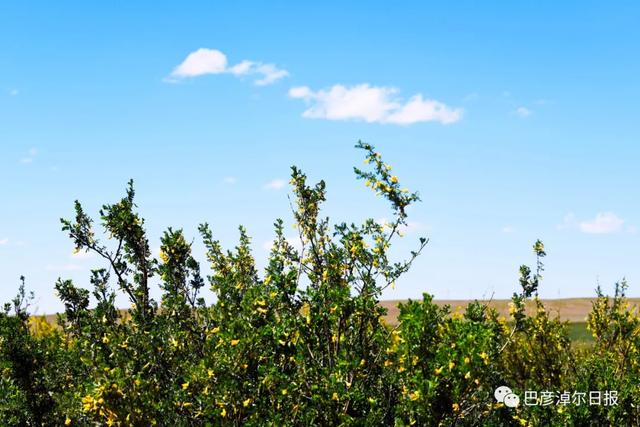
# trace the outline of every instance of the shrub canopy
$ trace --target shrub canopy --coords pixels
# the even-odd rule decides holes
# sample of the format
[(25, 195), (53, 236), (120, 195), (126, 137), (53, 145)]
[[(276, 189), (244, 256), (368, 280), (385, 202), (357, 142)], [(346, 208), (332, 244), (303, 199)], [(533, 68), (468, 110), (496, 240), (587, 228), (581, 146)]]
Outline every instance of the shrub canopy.
[[(546, 253), (541, 241), (535, 242), (536, 268), (520, 267), (519, 291), (513, 294), (510, 319), (501, 318), (496, 311), (476, 300), (460, 313), (433, 303), (431, 295), (401, 304), (397, 326), (386, 325), (379, 295), (406, 273), (429, 241), (421, 237), (405, 260), (392, 260), (388, 252), (407, 224), (408, 207), (420, 200), (418, 194), (402, 188), (396, 175), (370, 144), (358, 143), (365, 156), (366, 171), (355, 167), (355, 176), (388, 202), (393, 220), (383, 223), (370, 219), (358, 224), (344, 222), (333, 224), (320, 213), (326, 195), (324, 181), (310, 186), (304, 173), (292, 167), (293, 218), (302, 246), (296, 249), (286, 240), (282, 220), (275, 221), (275, 237), (264, 272), (257, 271), (246, 230), (240, 226), (238, 245), (226, 251), (206, 223), (199, 226), (212, 274), (204, 279), (182, 230), (167, 229), (163, 234), (158, 259), (151, 253), (143, 218), (138, 214), (132, 182), (119, 202), (102, 206), (98, 220), (108, 238), (100, 239), (93, 220), (76, 201), (74, 220), (61, 220), (77, 251), (94, 251), (105, 265), (90, 272), (91, 291), (61, 278), (54, 286), (65, 308), (54, 325), (28, 313), (30, 299), (22, 279), (17, 297), (0, 312), (0, 425), (165, 425), (169, 426), (258, 425), (386, 425), (395, 426), (480, 425), (487, 426), (532, 425), (639, 425), (639, 415), (638, 316), (625, 299), (626, 282), (617, 286), (613, 300), (599, 291), (587, 323), (595, 341), (589, 348), (571, 345), (567, 323), (549, 315), (537, 294)], [(617, 405), (557, 404), (561, 392), (617, 391)], [(494, 389), (506, 385), (522, 399), (514, 409), (495, 400)], [(551, 405), (541, 398), (525, 404), (525, 396), (531, 392), (557, 392)], [(127, 295), (131, 308), (123, 311), (114, 306), (117, 291)], [(208, 306), (198, 292), (208, 285), (218, 298)], [(159, 286), (163, 295), (158, 302), (149, 297), (152, 286)], [(534, 299), (534, 313), (526, 313), (525, 301)]]

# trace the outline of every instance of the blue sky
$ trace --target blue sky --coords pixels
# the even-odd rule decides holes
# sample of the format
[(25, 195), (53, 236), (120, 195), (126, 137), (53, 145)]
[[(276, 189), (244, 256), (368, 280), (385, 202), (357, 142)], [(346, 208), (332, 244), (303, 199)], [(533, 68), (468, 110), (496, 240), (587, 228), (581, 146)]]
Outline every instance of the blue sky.
[(274, 218), (289, 218), (286, 182), (290, 165), (299, 165), (313, 179), (327, 179), (329, 200), (325, 212), (337, 221), (389, 216), (384, 204), (353, 178), (352, 166), (361, 164), (361, 156), (353, 147), (358, 138), (376, 145), (407, 187), (419, 191), (424, 201), (410, 211), (411, 228), (397, 251), (408, 250), (421, 234), (432, 240), (412, 272), (384, 298), (418, 297), (425, 290), (440, 298), (507, 298), (516, 290), (518, 265), (533, 262), (531, 244), (540, 237), (548, 251), (542, 297), (591, 296), (598, 281), (606, 290), (624, 276), (630, 281), (630, 295), (640, 295), (640, 182), (639, 82), (640, 6), (633, 2), (516, 2), (489, 5), (476, 2), (445, 3), (333, 2), (236, 2), (232, 4), (205, 2), (3, 2), (0, 7), (0, 298), (4, 302), (14, 295), (21, 273), (35, 292), (39, 313), (61, 309), (52, 289), (57, 276), (88, 284), (88, 270), (101, 265), (97, 258), (72, 257), (72, 244), (60, 230), (59, 217), (71, 217), (73, 200), (78, 199), (95, 215), (101, 204), (118, 200), (129, 178), (135, 179), (140, 210), (147, 220), (154, 249), (164, 227), (183, 227), (199, 255), (203, 251), (196, 232), (197, 223), (208, 221), (225, 246), (235, 245), (237, 224), (245, 224), (254, 240), (256, 257), (263, 266)]

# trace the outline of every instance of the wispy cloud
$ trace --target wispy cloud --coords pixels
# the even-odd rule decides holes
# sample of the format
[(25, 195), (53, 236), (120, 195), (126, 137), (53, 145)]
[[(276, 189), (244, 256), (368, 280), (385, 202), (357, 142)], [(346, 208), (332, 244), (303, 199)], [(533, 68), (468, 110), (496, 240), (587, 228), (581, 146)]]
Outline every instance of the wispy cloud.
[(266, 64), (254, 61), (244, 60), (233, 66), (229, 66), (226, 55), (221, 51), (214, 49), (201, 48), (190, 53), (173, 71), (164, 81), (174, 83), (186, 79), (205, 75), (218, 74), (231, 74), (237, 76), (253, 75), (257, 78), (253, 81), (257, 85), (262, 86), (271, 84), (289, 75), (288, 71), (279, 68), (273, 64)]
[(624, 223), (624, 220), (620, 218), (615, 214), (611, 212), (605, 212), (603, 213), (598, 213), (594, 219), (580, 222), (579, 227), (582, 232), (592, 234), (605, 234), (616, 233), (622, 231)]
[[(596, 214), (595, 218), (588, 220), (578, 220), (573, 213), (568, 213), (564, 218), (562, 223), (557, 226), (558, 230), (571, 229), (576, 229), (587, 234), (611, 234), (625, 231), (625, 221), (612, 212), (602, 212)], [(627, 226), (626, 231), (630, 233), (634, 233), (635, 227), (633, 226)]]
[(565, 215), (562, 222), (555, 227), (559, 230), (564, 230), (574, 228), (578, 227), (577, 226), (577, 220), (574, 214), (570, 212)]
[(405, 101), (397, 96), (398, 89), (391, 87), (379, 87), (363, 84), (349, 87), (338, 84), (326, 89), (315, 91), (305, 86), (291, 88), (288, 93), (291, 98), (302, 99), (306, 102), (309, 108), (303, 112), (303, 117), (310, 118), (333, 120), (357, 120), (372, 123), (380, 123), (402, 125), (433, 121), (445, 124), (455, 123), (462, 118), (462, 109), (453, 109), (441, 102), (430, 99), (424, 99), (422, 94), (417, 94)]
[(507, 226), (502, 227), (501, 231), (506, 234), (510, 234), (515, 232), (515, 228), (514, 227), (510, 225), (505, 225)]
[(17, 96), (19, 94), (19, 90), (14, 88), (15, 89), (10, 89), (8, 92), (9, 95), (12, 96)]
[(7, 238), (2, 238), (4, 239), (0, 239), (0, 246), (7, 245), (9, 243), (9, 239)]
[(28, 164), (33, 163), (33, 162), (35, 158), (38, 154), (38, 150), (36, 148), (32, 148), (26, 153), (28, 154), (20, 159), (20, 163), (24, 164)]
[(228, 176), (223, 179), (223, 182), (226, 184), (232, 185), (237, 183), (237, 178), (232, 176)]
[(282, 179), (274, 179), (264, 184), (263, 188), (267, 190), (277, 190), (281, 189), (286, 185), (286, 181)]
[(280, 79), (288, 76), (290, 74), (286, 70), (277, 68), (274, 64), (260, 64), (255, 66), (255, 73), (262, 75), (262, 78), (256, 79), (255, 84), (260, 86), (269, 85), (275, 82)]
[[(397, 230), (402, 234), (409, 234), (427, 231), (431, 228), (424, 223), (417, 221), (410, 221), (405, 225), (400, 225)], [(388, 228), (392, 225), (387, 218), (383, 217), (376, 220), (376, 222), (386, 228)]]
[(521, 118), (525, 118), (529, 117), (532, 113), (533, 112), (529, 109), (523, 106), (519, 106), (514, 112), (515, 115)]
[(463, 97), (462, 102), (468, 103), (469, 102), (475, 101), (479, 99), (479, 94), (476, 92), (472, 92)]

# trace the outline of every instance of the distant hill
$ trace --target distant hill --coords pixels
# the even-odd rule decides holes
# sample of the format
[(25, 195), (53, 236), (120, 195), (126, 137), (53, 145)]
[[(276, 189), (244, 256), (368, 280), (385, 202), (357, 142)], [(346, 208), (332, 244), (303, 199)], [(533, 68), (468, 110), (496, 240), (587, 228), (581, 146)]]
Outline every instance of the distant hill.
[[(558, 314), (562, 320), (566, 320), (572, 323), (584, 323), (588, 314), (591, 310), (593, 298), (568, 298), (566, 299), (546, 299), (542, 300), (547, 310), (553, 315)], [(379, 303), (388, 310), (387, 315), (385, 319), (388, 324), (393, 325), (397, 324), (397, 318), (399, 314), (398, 304), (408, 300), (384, 300)], [(510, 299), (498, 299), (500, 300), (483, 301), (494, 308), (502, 315), (509, 319), (509, 305)], [(473, 300), (434, 300), (435, 303), (441, 306), (447, 305), (451, 306), (452, 312), (458, 311), (464, 311), (465, 307)], [(627, 298), (632, 307), (640, 308), (640, 298)], [(56, 323), (56, 315), (46, 315), (47, 320), (52, 323)], [(533, 301), (527, 301), (527, 311), (533, 310)], [(124, 314), (127, 310), (122, 310)]]
[[(585, 322), (588, 314), (591, 311), (593, 298), (569, 298), (565, 299), (550, 299), (542, 300), (548, 312), (553, 315), (557, 314), (562, 320), (566, 320), (573, 323), (580, 323)], [(389, 300), (385, 301), (381, 301), (381, 305), (389, 310), (386, 319), (387, 323), (393, 325), (397, 323), (397, 318), (399, 313), (398, 304), (407, 300)], [(506, 300), (499, 300), (485, 301), (488, 305), (494, 308), (502, 315), (509, 318), (509, 305), (510, 299)], [(434, 300), (435, 303), (441, 306), (446, 305), (450, 305), (454, 313), (457, 309), (463, 311), (471, 300)], [(628, 298), (630, 304), (636, 308), (640, 306), (640, 298)], [(533, 301), (528, 301), (527, 308), (529, 312), (533, 307)]]

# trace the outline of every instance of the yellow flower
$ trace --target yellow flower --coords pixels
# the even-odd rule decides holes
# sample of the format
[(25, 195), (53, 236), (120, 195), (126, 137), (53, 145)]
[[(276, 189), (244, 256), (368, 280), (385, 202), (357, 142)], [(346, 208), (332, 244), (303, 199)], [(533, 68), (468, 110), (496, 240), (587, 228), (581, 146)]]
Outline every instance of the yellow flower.
[(337, 393), (335, 391), (332, 395), (332, 400), (337, 401), (339, 398)]
[(84, 411), (88, 411), (91, 410), (94, 405), (94, 401), (95, 402), (92, 396), (88, 395), (82, 398), (83, 408)]
[(411, 401), (415, 401), (419, 399), (420, 398), (420, 394), (419, 390), (417, 390), (409, 394), (409, 397)]
[(440, 367), (435, 369), (435, 373), (436, 375), (440, 375), (443, 369), (444, 368)]
[(250, 405), (251, 401), (251, 399), (249, 398), (243, 401), (243, 407), (248, 407)]
[(470, 358), (469, 357), (465, 357), (464, 359), (464, 363), (467, 364), (470, 362)]
[(226, 417), (227, 413), (225, 408), (223, 408), (221, 412), (221, 416), (224, 417)]
[(391, 180), (392, 183), (397, 183), (398, 181), (398, 177), (396, 176), (392, 176), (390, 180)]
[(455, 363), (452, 361), (450, 361), (448, 365), (449, 370), (451, 370), (455, 367)]
[(469, 379), (471, 378), (471, 374), (469, 370), (465, 375), (465, 379)]
[(285, 396), (288, 394), (288, 390), (287, 389), (283, 389), (281, 392), (282, 395)]
[(455, 403), (452, 405), (452, 409), (454, 412), (458, 412), (459, 410), (459, 404)]
[(237, 346), (237, 344), (241, 341), (238, 339), (233, 339), (235, 340), (231, 340), (231, 346), (235, 346), (233, 347)]
[(67, 416), (65, 420), (64, 425), (67, 426), (71, 425), (71, 421), (72, 423), (71, 419)]
[(220, 327), (215, 327), (210, 331), (214, 334), (218, 333), (220, 331)]
[(184, 383), (182, 385), (182, 389), (185, 390), (189, 387), (189, 382)]

